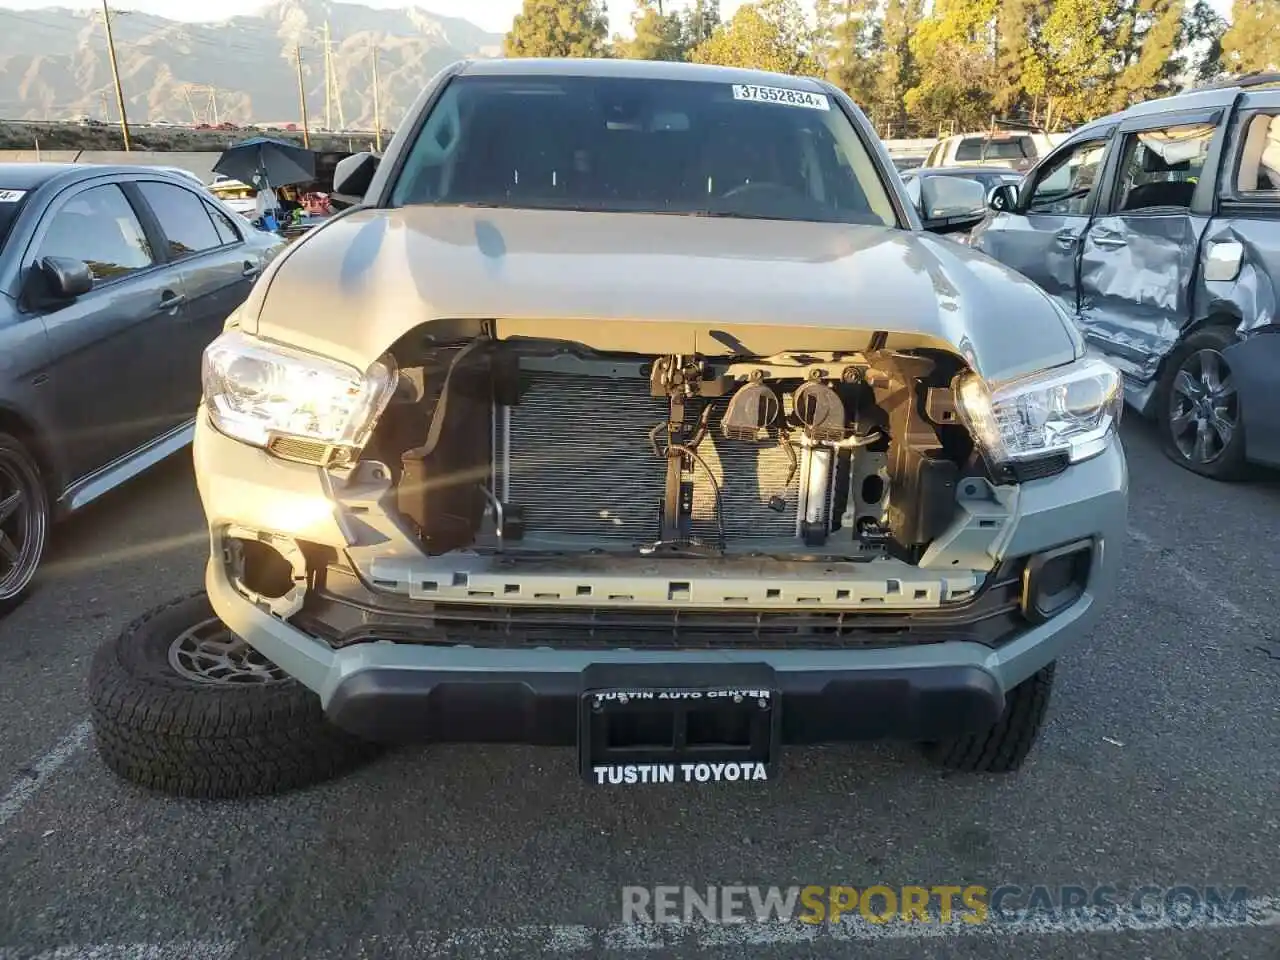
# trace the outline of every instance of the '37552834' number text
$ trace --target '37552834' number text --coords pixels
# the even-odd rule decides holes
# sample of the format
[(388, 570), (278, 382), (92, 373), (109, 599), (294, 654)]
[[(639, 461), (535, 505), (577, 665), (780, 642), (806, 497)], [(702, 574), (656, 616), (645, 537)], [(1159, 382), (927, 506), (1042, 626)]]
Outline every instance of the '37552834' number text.
[(824, 94), (794, 89), (744, 84), (736, 84), (732, 87), (734, 100), (770, 103), (813, 109), (830, 110), (829, 98)]

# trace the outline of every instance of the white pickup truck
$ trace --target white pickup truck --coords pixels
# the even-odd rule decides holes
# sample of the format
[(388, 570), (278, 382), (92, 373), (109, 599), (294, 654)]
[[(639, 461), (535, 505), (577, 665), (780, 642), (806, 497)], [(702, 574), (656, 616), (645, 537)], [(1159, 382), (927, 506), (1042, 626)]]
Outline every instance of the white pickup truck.
[(1020, 172), (1028, 169), (1053, 146), (1045, 134), (1025, 132), (1002, 132), (993, 133), (968, 133), (955, 135), (941, 140), (934, 146), (924, 163), (924, 167), (981, 166), (1006, 167)]

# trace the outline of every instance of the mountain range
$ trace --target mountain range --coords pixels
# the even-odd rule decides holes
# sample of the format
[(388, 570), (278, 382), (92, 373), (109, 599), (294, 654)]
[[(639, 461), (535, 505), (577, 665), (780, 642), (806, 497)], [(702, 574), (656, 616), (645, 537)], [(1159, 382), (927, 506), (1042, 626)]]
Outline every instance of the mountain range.
[[(214, 123), (297, 123), (300, 114), (295, 49), (300, 49), (310, 122), (314, 128), (372, 129), (374, 125), (373, 66), (376, 51), (383, 127), (394, 128), (431, 76), (456, 58), (499, 56), (502, 38), (462, 19), (439, 15), (417, 7), (384, 10), (327, 0), (273, 0), (257, 14), (201, 23), (182, 22), (136, 12), (113, 11), (111, 21), (129, 122)], [(115, 121), (118, 117), (102, 12), (55, 8), (30, 11), (0, 10), (0, 119), (49, 121), (81, 117)], [(324, 24), (328, 23), (332, 68), (338, 89), (325, 114)]]

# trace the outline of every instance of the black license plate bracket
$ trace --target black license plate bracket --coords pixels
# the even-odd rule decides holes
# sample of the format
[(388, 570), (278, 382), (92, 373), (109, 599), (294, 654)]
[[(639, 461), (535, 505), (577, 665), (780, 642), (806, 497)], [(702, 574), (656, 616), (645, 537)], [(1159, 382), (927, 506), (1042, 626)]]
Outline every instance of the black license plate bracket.
[(782, 710), (773, 669), (765, 664), (745, 663), (696, 665), (594, 664), (584, 672), (580, 701), (578, 742), (580, 774), (590, 783), (601, 785), (660, 783), (742, 782), (774, 779), (779, 750)]

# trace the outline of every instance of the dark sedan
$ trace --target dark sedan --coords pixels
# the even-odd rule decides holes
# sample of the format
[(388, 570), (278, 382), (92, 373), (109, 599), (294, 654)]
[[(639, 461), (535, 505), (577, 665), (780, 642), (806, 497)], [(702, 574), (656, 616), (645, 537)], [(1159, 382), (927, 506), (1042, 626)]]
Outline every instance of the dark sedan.
[(0, 611), (22, 599), (40, 563), (52, 522), (80, 508), (190, 443), (200, 394), (199, 368), (204, 347), (219, 334), (227, 316), (239, 305), (282, 241), (253, 228), (187, 179), (162, 169), (40, 163), (0, 165), (0, 418)]

